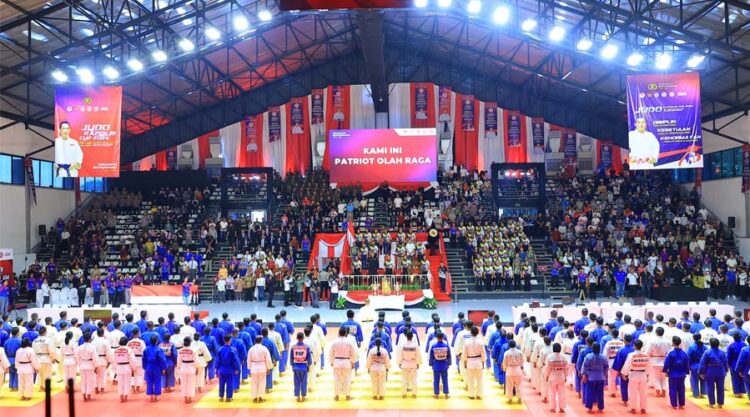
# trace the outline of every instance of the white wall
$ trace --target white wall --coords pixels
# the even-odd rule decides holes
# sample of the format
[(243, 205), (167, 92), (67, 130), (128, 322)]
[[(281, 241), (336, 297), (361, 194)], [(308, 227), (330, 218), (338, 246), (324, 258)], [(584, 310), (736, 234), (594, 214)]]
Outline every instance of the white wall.
[[(22, 122), (0, 131), (0, 153), (22, 156), (51, 144), (51, 143), (30, 130), (26, 130)], [(32, 156), (34, 158), (46, 160), (54, 160), (54, 149), (51, 148)], [(53, 133), (52, 131), (32, 126), (32, 129), (44, 135), (51, 140), (53, 139)], [(0, 118), (0, 126), (4, 125), (12, 121), (4, 118)]]
[[(715, 124), (715, 128), (720, 130), (723, 134), (742, 140), (750, 141), (750, 116), (744, 116), (728, 125), (738, 114), (716, 120)], [(714, 134), (707, 131), (706, 129), (714, 129), (714, 122), (709, 122), (702, 125), (704, 129), (702, 134), (703, 138), (704, 154), (723, 150), (740, 146), (740, 144), (736, 142)], [(725, 124), (727, 126), (722, 129)]]
[[(14, 256), (19, 262), (23, 262), (23, 255), (40, 241), (38, 234), (38, 225), (43, 224), (49, 228), (59, 217), (66, 218), (75, 210), (75, 193), (71, 190), (63, 190), (44, 188), (36, 188), (37, 203), (35, 207), (32, 203), (27, 217), (26, 202), (27, 187), (23, 186), (2, 184), (0, 188), (0, 233), (0, 247), (14, 249)], [(83, 202), (89, 197), (90, 193), (82, 193), (81, 197)], [(27, 223), (30, 228), (30, 240), (26, 239)]]

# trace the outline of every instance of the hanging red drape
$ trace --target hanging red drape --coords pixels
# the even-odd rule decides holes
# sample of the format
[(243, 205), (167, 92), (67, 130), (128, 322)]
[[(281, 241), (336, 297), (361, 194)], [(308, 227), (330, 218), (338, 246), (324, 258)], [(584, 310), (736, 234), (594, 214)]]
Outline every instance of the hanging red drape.
[(436, 126), (435, 109), (434, 85), (430, 83), (410, 83), (410, 102), (411, 128), (433, 128)]
[(156, 160), (156, 170), (161, 171), (166, 171), (167, 169), (167, 152), (168, 151), (164, 150), (157, 153), (155, 158)]
[(527, 148), (528, 146), (527, 141), (528, 141), (526, 129), (526, 117), (516, 110), (504, 110), (504, 142), (506, 162), (517, 163), (524, 163), (529, 162)]
[(258, 115), (245, 117), (241, 123), (241, 139), (239, 153), (239, 159), (238, 163), (239, 167), (264, 167), (263, 154), (262, 131), (262, 122), (263, 124), (262, 114)]
[(219, 131), (214, 131), (209, 133), (202, 135), (198, 138), (198, 155), (194, 156), (198, 158), (199, 162), (199, 168), (201, 169), (205, 168), (205, 160), (211, 157), (210, 150), (210, 137), (217, 137), (220, 135)]
[(478, 168), (478, 124), (480, 120), (479, 113), (479, 101), (474, 99), (474, 95), (466, 95), (456, 94), (456, 112), (454, 134), (454, 144), (455, 164), (464, 166), (469, 170), (473, 170)]
[(286, 168), (287, 172), (295, 172), (304, 173), (309, 170), (311, 163), (311, 152), (310, 127), (308, 109), (308, 97), (297, 97), (292, 99), (286, 106), (287, 123), (286, 124)]
[(350, 103), (350, 87), (348, 86), (329, 86), (327, 90), (326, 107), (326, 145), (322, 167), (325, 171), (330, 169), (329, 138), (328, 132), (333, 129), (349, 129), (351, 120)]

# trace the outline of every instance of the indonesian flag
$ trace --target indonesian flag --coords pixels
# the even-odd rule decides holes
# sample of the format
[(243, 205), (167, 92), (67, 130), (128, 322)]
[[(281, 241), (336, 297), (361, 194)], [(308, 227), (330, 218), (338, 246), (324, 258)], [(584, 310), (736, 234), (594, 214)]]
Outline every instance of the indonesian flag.
[(350, 247), (353, 246), (355, 239), (355, 234), (353, 226), (353, 222), (347, 222), (347, 231), (346, 236)]
[(339, 258), (342, 256), (346, 240), (346, 236), (341, 236), (340, 240), (336, 242), (333, 242), (327, 239), (320, 239), (318, 242), (318, 258)]

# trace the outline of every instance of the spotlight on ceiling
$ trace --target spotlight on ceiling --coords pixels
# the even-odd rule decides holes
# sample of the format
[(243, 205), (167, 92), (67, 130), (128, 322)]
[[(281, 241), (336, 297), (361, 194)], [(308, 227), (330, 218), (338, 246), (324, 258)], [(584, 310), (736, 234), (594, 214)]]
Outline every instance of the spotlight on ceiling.
[(672, 58), (671, 54), (664, 52), (656, 56), (655, 65), (656, 68), (660, 70), (664, 70), (668, 69), (671, 65)]
[(643, 61), (644, 57), (640, 53), (634, 52), (627, 58), (626, 62), (628, 66), (635, 67), (637, 66)]
[(80, 68), (76, 70), (76, 72), (79, 77), (80, 81), (85, 84), (90, 84), (94, 82), (95, 78), (92, 72), (89, 68)]
[(151, 55), (155, 62), (165, 62), (168, 58), (167, 53), (162, 50), (155, 50)]
[(208, 26), (205, 30), (205, 34), (207, 38), (214, 41), (220, 39), (221, 37), (221, 32), (220, 32), (215, 28), (211, 26)]
[(266, 22), (272, 20), (273, 16), (271, 12), (269, 10), (265, 9), (260, 11), (259, 11), (257, 15), (260, 21)]
[(194, 43), (190, 40), (186, 38), (183, 39), (178, 42), (178, 45), (182, 50), (187, 52), (193, 50), (195, 46)]
[(607, 59), (612, 59), (617, 56), (618, 52), (618, 50), (617, 46), (611, 43), (609, 43), (601, 50), (601, 54), (602, 58)]
[(577, 44), (576, 46), (578, 50), (585, 51), (589, 50), (593, 45), (592, 41), (590, 39), (586, 38), (581, 38)]
[(537, 21), (534, 19), (530, 18), (523, 21), (521, 27), (524, 32), (529, 32), (535, 29), (537, 25)]
[(467, 9), (468, 13), (473, 14), (477, 14), (481, 11), (481, 7), (482, 5), (480, 0), (470, 0), (467, 6)]
[(241, 32), (246, 31), (249, 27), (249, 22), (247, 18), (243, 15), (241, 14), (237, 14), (233, 19), (233, 26), (236, 31)]
[(510, 19), (510, 10), (508, 6), (502, 5), (495, 10), (493, 14), (493, 19), (494, 23), (499, 24), (506, 24)]
[(102, 71), (102, 72), (107, 79), (111, 80), (115, 80), (120, 77), (118, 76), (120, 75), (118, 70), (112, 66), (106, 66)]
[(552, 41), (557, 42), (563, 40), (565, 37), (566, 32), (564, 28), (561, 26), (555, 26), (550, 30), (549, 35), (549, 39)]
[(54, 79), (59, 82), (63, 83), (67, 81), (68, 80), (68, 76), (62, 71), (58, 69), (54, 70), (51, 74)]
[(139, 60), (134, 58), (128, 61), (127, 64), (130, 69), (137, 72), (137, 71), (141, 71), (144, 67), (143, 63)]

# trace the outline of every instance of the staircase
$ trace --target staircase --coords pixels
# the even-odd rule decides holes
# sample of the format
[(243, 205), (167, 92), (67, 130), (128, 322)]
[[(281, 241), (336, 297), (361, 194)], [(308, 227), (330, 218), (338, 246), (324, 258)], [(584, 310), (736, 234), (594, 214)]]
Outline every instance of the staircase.
[(454, 248), (446, 246), (446, 254), (453, 292), (457, 292), (460, 294), (468, 293), (471, 289), (475, 288), (475, 283), (473, 273), (465, 259), (465, 250), (462, 248)]
[(394, 227), (396, 224), (395, 220), (391, 218), (388, 214), (388, 210), (386, 202), (381, 198), (379, 198), (374, 201), (375, 207), (374, 212), (373, 223), (374, 227)]

